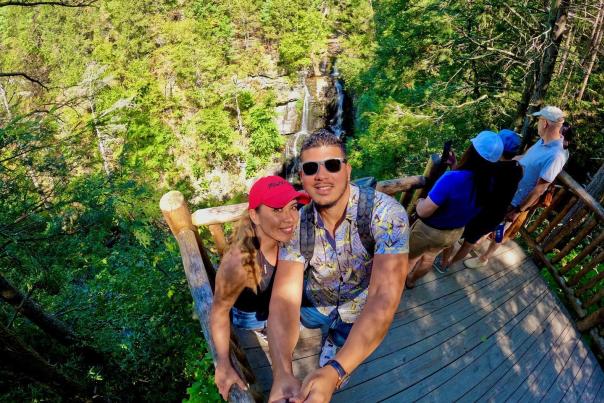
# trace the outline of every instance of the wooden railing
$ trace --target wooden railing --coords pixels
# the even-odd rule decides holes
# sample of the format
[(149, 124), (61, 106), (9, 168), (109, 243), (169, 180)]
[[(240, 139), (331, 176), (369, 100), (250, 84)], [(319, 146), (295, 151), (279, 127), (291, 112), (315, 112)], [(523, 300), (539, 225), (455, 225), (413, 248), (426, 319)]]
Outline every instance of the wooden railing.
[(604, 355), (604, 281), (604, 271), (601, 266), (604, 259), (604, 249), (602, 245), (604, 238), (604, 207), (570, 176), (564, 170), (558, 177), (555, 183), (557, 187), (553, 201), (549, 207), (537, 210), (535, 214), (536, 218), (527, 222), (520, 232), (535, 256), (545, 265), (563, 292), (570, 306), (578, 317), (577, 326), (580, 331), (588, 333), (592, 336), (596, 348)]
[[(223, 225), (238, 220), (247, 207), (247, 203), (209, 208), (198, 210), (191, 214), (183, 195), (177, 191), (172, 191), (165, 194), (160, 201), (160, 205), (163, 215), (179, 245), (184, 268), (194, 302), (195, 310), (200, 322), (209, 349), (215, 362), (215, 349), (210, 330), (210, 314), (213, 296), (213, 292), (210, 280), (213, 269), (208, 253), (202, 242), (197, 228), (201, 226), (207, 226), (212, 236), (216, 252), (221, 256), (227, 248), (227, 243)], [(425, 185), (427, 178), (423, 176), (411, 176), (396, 179), (377, 182), (376, 189), (390, 195), (402, 192), (401, 201), (407, 193), (410, 199), (417, 198), (417, 193)], [(234, 367), (244, 379), (251, 384), (255, 383), (255, 378), (243, 351), (233, 331), (231, 331), (231, 360)], [(245, 392), (235, 385), (231, 390), (229, 396), (229, 402), (244, 402), (263, 401), (262, 396), (253, 393), (254, 387)]]

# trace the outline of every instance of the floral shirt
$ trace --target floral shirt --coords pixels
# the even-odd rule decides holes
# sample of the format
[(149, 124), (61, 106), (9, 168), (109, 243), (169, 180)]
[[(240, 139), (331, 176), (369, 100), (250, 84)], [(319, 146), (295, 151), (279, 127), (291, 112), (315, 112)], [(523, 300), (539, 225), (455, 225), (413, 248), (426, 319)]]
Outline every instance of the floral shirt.
[[(352, 323), (358, 317), (366, 302), (372, 269), (373, 259), (363, 246), (358, 231), (356, 222), (359, 191), (358, 186), (352, 185), (345, 218), (335, 231), (335, 240), (325, 228), (317, 211), (315, 209), (315, 240), (313, 256), (308, 266), (300, 252), (299, 225), (292, 240), (280, 248), (279, 260), (299, 262), (306, 266), (305, 280), (305, 296), (322, 314), (329, 316), (336, 308), (343, 322)], [(371, 225), (371, 229), (375, 242), (375, 254), (401, 254), (408, 253), (409, 243), (409, 230), (408, 219), (405, 209), (392, 197), (376, 191)]]

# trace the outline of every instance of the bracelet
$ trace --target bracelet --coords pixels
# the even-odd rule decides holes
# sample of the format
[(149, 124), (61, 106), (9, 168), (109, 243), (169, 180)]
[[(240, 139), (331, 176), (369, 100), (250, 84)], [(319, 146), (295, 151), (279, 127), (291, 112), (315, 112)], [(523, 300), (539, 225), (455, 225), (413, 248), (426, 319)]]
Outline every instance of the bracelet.
[(339, 362), (334, 359), (331, 359), (326, 363), (326, 367), (328, 365), (335, 369), (338, 375), (338, 382), (336, 386), (336, 390), (340, 389), (342, 387), (348, 382), (349, 376), (349, 375), (344, 369)]

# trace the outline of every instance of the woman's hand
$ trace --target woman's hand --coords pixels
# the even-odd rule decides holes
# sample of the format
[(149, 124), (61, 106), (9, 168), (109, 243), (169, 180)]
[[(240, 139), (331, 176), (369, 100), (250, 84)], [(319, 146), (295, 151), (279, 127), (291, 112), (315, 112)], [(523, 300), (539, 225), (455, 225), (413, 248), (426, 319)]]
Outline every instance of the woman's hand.
[(222, 364), (218, 363), (215, 370), (215, 382), (218, 388), (219, 392), (224, 400), (228, 401), (229, 392), (232, 386), (236, 384), (243, 390), (247, 390), (246, 384), (239, 376), (232, 366), (228, 363)]

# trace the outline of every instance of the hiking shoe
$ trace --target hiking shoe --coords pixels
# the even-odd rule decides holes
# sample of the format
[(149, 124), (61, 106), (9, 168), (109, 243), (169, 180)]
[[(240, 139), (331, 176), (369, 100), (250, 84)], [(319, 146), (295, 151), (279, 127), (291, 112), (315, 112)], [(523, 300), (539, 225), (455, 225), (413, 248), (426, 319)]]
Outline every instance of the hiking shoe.
[(442, 255), (438, 255), (435, 259), (432, 266), (438, 273), (442, 274), (446, 274), (448, 269), (448, 267), (443, 268), (442, 265)]
[(324, 342), (321, 351), (319, 361), (319, 367), (324, 367), (328, 361), (334, 358), (337, 352), (337, 347), (328, 336)]
[(476, 258), (472, 258), (464, 260), (464, 266), (471, 269), (478, 269), (487, 266), (489, 260), (485, 261), (480, 259), (480, 257), (474, 257)]

